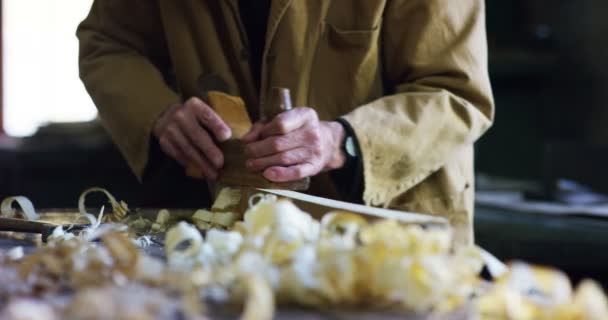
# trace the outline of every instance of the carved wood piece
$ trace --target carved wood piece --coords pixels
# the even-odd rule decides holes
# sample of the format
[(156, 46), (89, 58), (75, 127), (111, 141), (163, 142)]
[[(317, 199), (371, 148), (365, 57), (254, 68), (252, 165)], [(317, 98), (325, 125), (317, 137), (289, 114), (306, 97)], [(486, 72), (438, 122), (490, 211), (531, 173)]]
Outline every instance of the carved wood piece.
[[(225, 185), (234, 186), (253, 187), (277, 189), (300, 190), (304, 190), (308, 189), (310, 181), (308, 178), (297, 181), (283, 183), (279, 183), (270, 181), (263, 176), (261, 172), (252, 172), (247, 169), (245, 165), (246, 158), (244, 154), (244, 149), (245, 145), (241, 138), (252, 128), (252, 123), (247, 112), (245, 104), (241, 98), (233, 96), (217, 91), (209, 91), (208, 96), (209, 104), (214, 110), (228, 125), (232, 131), (232, 138), (218, 145), (224, 154), (224, 166), (220, 173), (219, 182)], [(281, 88), (273, 88), (271, 98), (271, 102), (269, 110), (265, 110), (265, 114), (273, 117), (277, 114), (291, 108), (291, 102), (289, 96), (289, 90)], [(187, 168), (186, 172), (188, 176), (196, 178), (203, 178), (202, 174), (192, 165)]]
[(213, 109), (230, 128), (232, 132), (231, 140), (240, 140), (249, 132), (253, 124), (247, 112), (244, 101), (239, 97), (233, 96), (217, 91), (208, 91), (208, 102)]

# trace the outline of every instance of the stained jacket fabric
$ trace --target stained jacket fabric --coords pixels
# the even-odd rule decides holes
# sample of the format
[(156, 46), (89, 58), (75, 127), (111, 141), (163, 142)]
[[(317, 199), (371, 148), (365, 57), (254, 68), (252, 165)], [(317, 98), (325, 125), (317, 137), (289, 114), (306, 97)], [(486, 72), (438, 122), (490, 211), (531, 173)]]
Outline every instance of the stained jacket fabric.
[[(252, 117), (256, 120), (258, 106), (265, 103), (271, 86), (290, 87), (295, 105), (314, 107), (322, 121), (344, 117), (355, 131), (362, 153), (364, 177), (364, 200), (367, 204), (444, 216), (453, 223), (459, 244), (472, 242), (473, 186), (473, 144), (489, 127), (493, 120), (493, 102), (487, 69), (484, 0), (273, 0), (270, 9), (258, 91), (250, 69), (247, 38), (240, 16), (238, 0), (95, 0), (89, 15), (76, 31), (80, 41), (80, 75), (98, 108), (101, 119), (136, 174), (141, 177), (146, 170), (153, 123), (170, 105), (197, 95), (197, 79), (203, 74), (218, 74), (228, 85), (231, 92), (244, 98)], [(334, 189), (325, 173), (313, 178), (312, 193), (335, 197)]]

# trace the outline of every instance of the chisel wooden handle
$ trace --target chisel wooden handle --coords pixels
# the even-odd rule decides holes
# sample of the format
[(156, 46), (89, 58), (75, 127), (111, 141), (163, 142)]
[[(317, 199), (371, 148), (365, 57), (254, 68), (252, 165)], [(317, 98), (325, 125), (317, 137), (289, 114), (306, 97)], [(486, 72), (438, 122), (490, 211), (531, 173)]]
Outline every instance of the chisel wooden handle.
[[(261, 110), (261, 116), (263, 120), (270, 121), (279, 114), (292, 109), (292, 101), (289, 89), (281, 87), (273, 87), (271, 90), (266, 110)], [(277, 184), (275, 186), (276, 188), (294, 190), (308, 190), (310, 183), (310, 178), (307, 177), (299, 180)]]
[(271, 90), (267, 106), (262, 106), (260, 113), (260, 117), (262, 121), (269, 121), (281, 113), (292, 109), (292, 102), (290, 93), (290, 89), (279, 87), (273, 87)]

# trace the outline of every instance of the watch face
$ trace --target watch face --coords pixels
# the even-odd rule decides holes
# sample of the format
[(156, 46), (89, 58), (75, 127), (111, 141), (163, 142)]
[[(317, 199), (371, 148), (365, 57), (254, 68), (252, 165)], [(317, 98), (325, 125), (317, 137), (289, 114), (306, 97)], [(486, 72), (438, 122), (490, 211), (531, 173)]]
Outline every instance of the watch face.
[(348, 136), (345, 140), (345, 146), (344, 144), (345, 151), (349, 157), (356, 157), (357, 155), (356, 148), (354, 140), (352, 136)]

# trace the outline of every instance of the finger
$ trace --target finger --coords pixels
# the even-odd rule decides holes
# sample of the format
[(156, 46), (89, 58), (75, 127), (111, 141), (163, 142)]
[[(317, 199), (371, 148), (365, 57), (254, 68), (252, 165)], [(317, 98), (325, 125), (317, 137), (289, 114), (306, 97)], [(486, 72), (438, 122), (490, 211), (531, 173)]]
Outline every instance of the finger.
[(272, 136), (265, 139), (247, 144), (244, 149), (245, 155), (251, 158), (261, 158), (283, 152), (303, 146), (306, 146), (307, 140), (307, 135), (305, 131), (300, 129), (285, 135)]
[(189, 163), (193, 163), (199, 168), (200, 168), (206, 177), (213, 180), (217, 178), (217, 172), (191, 143), (185, 135), (181, 132), (179, 128), (174, 126), (170, 126), (167, 130), (167, 133), (172, 141), (179, 149), (187, 159)]
[(172, 118), (174, 113), (181, 108), (181, 104), (173, 104), (175, 105), (171, 105), (168, 109), (163, 112), (156, 122), (153, 127), (153, 133), (156, 137), (160, 139), (161, 136), (167, 126), (170, 122)]
[(298, 148), (283, 152), (266, 157), (248, 160), (246, 163), (247, 169), (254, 171), (259, 171), (271, 167), (276, 166), (280, 166), (285, 167), (307, 162), (311, 160), (312, 153), (306, 148)]
[(264, 126), (264, 124), (259, 122), (256, 122), (245, 136), (242, 137), (242, 139), (245, 143), (249, 143), (258, 140), (260, 136), (261, 131)]
[(200, 126), (198, 122), (185, 111), (181, 111), (175, 114), (175, 118), (182, 131), (191, 142), (193, 144), (201, 151), (214, 167), (219, 169), (223, 166), (224, 160), (223, 154), (209, 135), (206, 129)]
[(185, 156), (181, 153), (180, 149), (175, 146), (166, 136), (163, 136), (159, 141), (161, 148), (165, 153), (178, 162), (181, 166), (186, 167), (187, 163)]
[(225, 141), (230, 138), (232, 134), (230, 129), (228, 125), (217, 115), (214, 110), (201, 100), (195, 97), (193, 97), (186, 102), (186, 105), (193, 110), (196, 117), (200, 123), (212, 133), (215, 138), (219, 141)]
[(301, 127), (310, 122), (318, 121), (317, 113), (313, 109), (305, 107), (299, 107), (279, 114), (263, 128), (260, 134), (262, 138), (263, 138), (275, 135), (282, 135), (293, 131)]
[(309, 162), (305, 163), (287, 167), (275, 166), (266, 169), (263, 174), (266, 179), (276, 182), (286, 182), (293, 181), (312, 176), (316, 174), (320, 171), (317, 166)]

